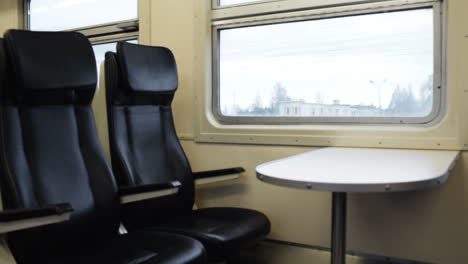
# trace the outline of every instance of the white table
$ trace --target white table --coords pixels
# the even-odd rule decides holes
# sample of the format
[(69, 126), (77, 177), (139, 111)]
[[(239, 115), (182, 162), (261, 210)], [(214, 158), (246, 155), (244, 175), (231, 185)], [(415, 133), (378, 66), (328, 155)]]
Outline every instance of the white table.
[(258, 179), (271, 184), (302, 189), (333, 192), (332, 207), (332, 251), (331, 264), (345, 264), (346, 249), (345, 245), (346, 235), (346, 205), (347, 193), (352, 192), (366, 193), (410, 191), (438, 186), (446, 181), (450, 170), (454, 167), (459, 151), (404, 150), (383, 149), (345, 148), (330, 147), (316, 150), (259, 165), (256, 169)]

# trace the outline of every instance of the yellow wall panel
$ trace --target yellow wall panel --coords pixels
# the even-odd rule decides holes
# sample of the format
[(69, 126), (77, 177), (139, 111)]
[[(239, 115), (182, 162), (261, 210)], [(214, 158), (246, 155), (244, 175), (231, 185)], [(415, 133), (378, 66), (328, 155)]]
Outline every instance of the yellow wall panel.
[[(19, 5), (17, 0), (0, 0), (0, 38), (6, 30), (20, 27), (21, 23), (21, 19), (19, 15), (21, 11), (20, 10)], [(0, 263), (5, 264), (14, 264), (15, 262), (10, 253), (5, 243), (3, 238), (0, 238)], [(0, 199), (0, 209), (1, 207), (1, 197)]]
[[(446, 184), (436, 189), (418, 192), (391, 194), (358, 194), (349, 196), (348, 241), (349, 249), (362, 252), (446, 264), (468, 262), (468, 252), (465, 247), (468, 243), (468, 163), (468, 154), (464, 152)], [(231, 144), (207, 144), (186, 140), (182, 142), (195, 171), (236, 166), (243, 166), (248, 171), (239, 179), (228, 183), (205, 186), (198, 189), (197, 201), (200, 207), (221, 206), (239, 206), (261, 210), (271, 218), (273, 228), (270, 237), (274, 239), (327, 247), (330, 241), (330, 194), (325, 192), (317, 192), (282, 188), (259, 182), (255, 176), (255, 166), (263, 162), (311, 150), (311, 147)], [(142, 31), (144, 44), (167, 46), (172, 49), (176, 57), (179, 69), (180, 85), (173, 105), (177, 130), (182, 137), (190, 139), (195, 137), (194, 129), (199, 123), (195, 102), (196, 97), (205, 96), (197, 92), (195, 83), (200, 79), (206, 77), (198, 75), (200, 55), (196, 53), (196, 41), (209, 41), (198, 35), (196, 11), (198, 0), (153, 0), (148, 3), (150, 12), (141, 13), (146, 24)], [(458, 58), (449, 62), (448, 72), (449, 84), (457, 87), (455, 96), (460, 104), (468, 99), (465, 91), (468, 75), (468, 18), (466, 14), (468, 3), (464, 0), (449, 0), (448, 30), (452, 40), (448, 44), (448, 58)], [(1, 0), (0, 5), (0, 31), (19, 26), (18, 9), (15, 0)], [(102, 123), (106, 121), (104, 112), (98, 112), (106, 107), (102, 93), (93, 105), (99, 114), (97, 122)], [(0, 263), (9, 263), (12, 259), (0, 249)], [(100, 130), (100, 136), (108, 149), (106, 129), (104, 125)], [(297, 256), (295, 264), (307, 263), (305, 257)], [(280, 252), (268, 252), (273, 256)], [(468, 136), (468, 126), (464, 130)]]
[(15, 28), (19, 28), (22, 24), (22, 16), (20, 16), (21, 12), (20, 8), (19, 7), (19, 0), (1, 0), (0, 3), (0, 36), (2, 36), (5, 31), (9, 29)]

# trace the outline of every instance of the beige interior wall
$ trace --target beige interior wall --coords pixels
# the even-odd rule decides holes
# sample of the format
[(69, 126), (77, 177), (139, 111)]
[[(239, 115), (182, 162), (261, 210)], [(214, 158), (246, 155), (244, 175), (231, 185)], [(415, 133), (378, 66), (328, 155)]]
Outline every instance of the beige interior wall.
[[(468, 252), (465, 247), (468, 243), (468, 154), (464, 152), (447, 183), (439, 188), (418, 192), (387, 194), (362, 194), (350, 195), (348, 213), (348, 249), (368, 253), (438, 263), (468, 263)], [(271, 220), (273, 229), (269, 238), (319, 246), (328, 246), (330, 242), (330, 217), (331, 197), (329, 193), (289, 189), (268, 185), (255, 179), (255, 167), (263, 162), (307, 151), (313, 149), (308, 147), (225, 144), (204, 144), (196, 143), (191, 140), (184, 140), (183, 145), (195, 170), (213, 169), (234, 166), (243, 166), (248, 170), (241, 179), (229, 183), (203, 187), (198, 190), (198, 203), (199, 207), (220, 206), (239, 206), (257, 209), (267, 213)], [(195, 62), (194, 46), (196, 27), (194, 10), (197, 1), (154, 0), (151, 4), (151, 44), (167, 46), (173, 50), (177, 59), (181, 81), (174, 103), (175, 119), (178, 133), (186, 138), (193, 138), (197, 117), (194, 97), (202, 95), (195, 93), (194, 84), (197, 77), (194, 73), (197, 66)], [(448, 30), (450, 35), (448, 57), (453, 59), (459, 54), (465, 54), (468, 47), (468, 0), (449, 0)], [(451, 70), (449, 83), (459, 85), (468, 82), (467, 70), (458, 68), (467, 66), (468, 58), (458, 58), (457, 68)], [(294, 263), (300, 264), (302, 258), (298, 256)], [(268, 254), (282, 254), (279, 250)]]
[(1, 0), (0, 3), (0, 36), (2, 36), (5, 31), (12, 28), (17, 28), (21, 26), (22, 24), (22, 19), (20, 15), (20, 13), (19, 4), (21, 0)]
[[(437, 263), (468, 263), (468, 192), (468, 181), (466, 177), (468, 170), (468, 154), (464, 152), (446, 184), (436, 189), (419, 192), (392, 194), (365, 194), (353, 195), (349, 197), (348, 241), (349, 249), (363, 252)], [(248, 170), (241, 179), (225, 184), (220, 184), (203, 187), (198, 190), (198, 202), (200, 207), (217, 206), (239, 206), (261, 210), (270, 216), (273, 227), (270, 238), (312, 245), (329, 246), (330, 214), (330, 194), (326, 193), (287, 189), (268, 185), (255, 180), (255, 166), (263, 162), (307, 151), (313, 149), (306, 147), (217, 144), (199, 144), (187, 139), (183, 144), (194, 170), (213, 169), (234, 166), (243, 166)], [(195, 123), (195, 96), (194, 83), (197, 77), (194, 73), (196, 67), (194, 49), (194, 12), (196, 0), (151, 0), (149, 17), (143, 18), (150, 28), (150, 37), (144, 36), (150, 44), (168, 46), (174, 51), (179, 66), (180, 86), (174, 104), (175, 117), (178, 133), (192, 139)], [(466, 15), (468, 4), (467, 0), (450, 0), (449, 30), (457, 33), (449, 44), (449, 52), (455, 57), (459, 50), (468, 48), (468, 19)], [(16, 0), (0, 0), (0, 31), (19, 25)], [(467, 82), (468, 75), (458, 70), (451, 81), (458, 84)], [(0, 263), (13, 264), (11, 259), (0, 247)], [(96, 110), (101, 111), (105, 108), (104, 97), (100, 95), (94, 105)], [(307, 259), (297, 256), (293, 263), (306, 263)], [(468, 58), (464, 58), (459, 66), (467, 68)], [(104, 114), (98, 116), (98, 123), (106, 122)], [(281, 251), (269, 252), (271, 259), (283, 259), (273, 257)], [(102, 137), (107, 140), (105, 133)]]
[[(21, 26), (19, 2), (18, 0), (0, 0), (0, 38), (6, 30), (14, 28), (18, 28)], [(8, 249), (5, 245), (3, 237), (0, 236), (0, 264), (14, 264), (15, 262), (10, 253)], [(0, 199), (0, 208), (1, 206), (1, 197)]]

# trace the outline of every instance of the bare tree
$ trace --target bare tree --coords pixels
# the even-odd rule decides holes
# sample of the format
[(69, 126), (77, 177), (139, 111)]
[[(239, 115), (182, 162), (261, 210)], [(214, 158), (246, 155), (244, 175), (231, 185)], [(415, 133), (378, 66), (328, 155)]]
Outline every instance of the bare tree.
[(433, 103), (432, 104), (433, 98), (433, 93), (434, 85), (433, 76), (431, 73), (426, 81), (420, 88), (419, 92), (420, 100), (420, 104), (419, 106), (421, 114), (428, 114), (430, 111), (432, 107)]
[(413, 94), (412, 89), (408, 88), (402, 88), (399, 86), (397, 86), (392, 95), (392, 97), (388, 108), (389, 112), (393, 115), (403, 115), (410, 116), (415, 114), (418, 110), (418, 103), (416, 99)]
[(279, 112), (279, 103), (282, 102), (286, 102), (291, 101), (291, 98), (288, 96), (286, 87), (280, 82), (279, 81), (275, 83), (273, 87), (273, 91), (271, 103), (271, 108), (273, 113), (276, 114)]

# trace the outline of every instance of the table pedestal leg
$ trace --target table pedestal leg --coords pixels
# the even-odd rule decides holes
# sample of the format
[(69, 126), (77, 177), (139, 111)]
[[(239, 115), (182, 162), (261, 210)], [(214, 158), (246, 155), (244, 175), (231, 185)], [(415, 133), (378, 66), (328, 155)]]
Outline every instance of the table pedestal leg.
[(334, 192), (332, 200), (332, 235), (331, 258), (331, 264), (344, 264), (346, 255), (346, 233), (347, 195), (346, 193), (338, 193)]

